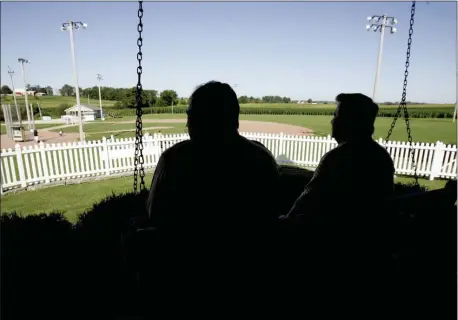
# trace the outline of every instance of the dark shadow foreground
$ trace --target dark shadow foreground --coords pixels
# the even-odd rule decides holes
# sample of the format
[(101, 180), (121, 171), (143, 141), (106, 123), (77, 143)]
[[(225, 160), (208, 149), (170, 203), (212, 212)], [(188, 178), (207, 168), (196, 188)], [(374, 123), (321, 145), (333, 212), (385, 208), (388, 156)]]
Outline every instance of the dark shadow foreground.
[[(391, 267), (381, 273), (365, 276), (362, 284), (351, 270), (344, 273), (342, 266), (352, 262), (342, 261), (317, 271), (316, 266), (324, 265), (309, 248), (316, 248), (317, 242), (284, 225), (258, 227), (250, 229), (222, 230), (198, 227), (176, 230), (150, 231), (136, 234), (131, 222), (134, 217), (139, 225), (146, 213), (143, 203), (146, 195), (132, 195), (115, 196), (97, 205), (80, 219), (76, 227), (72, 227), (61, 215), (19, 217), (12, 215), (1, 216), (2, 308), (2, 319), (61, 318), (79, 318), (115, 319), (121, 315), (143, 314), (157, 317), (179, 313), (185, 315), (208, 313), (217, 317), (238, 311), (259, 316), (268, 313), (284, 318), (293, 312), (315, 319), (350, 316), (354, 318), (379, 318), (388, 313), (389, 318), (407, 319), (423, 317), (449, 320), (456, 317), (456, 206), (452, 205), (456, 196), (456, 182), (451, 184), (449, 193), (434, 191), (414, 200), (400, 199), (392, 213), (393, 254), (388, 259)], [(285, 208), (290, 207), (296, 196), (301, 193), (311, 174), (301, 169), (281, 167), (282, 190), (278, 198)], [(396, 185), (396, 195), (410, 195), (413, 189), (404, 185)], [(121, 246), (123, 234), (125, 246)], [(336, 243), (341, 239), (329, 239)]]

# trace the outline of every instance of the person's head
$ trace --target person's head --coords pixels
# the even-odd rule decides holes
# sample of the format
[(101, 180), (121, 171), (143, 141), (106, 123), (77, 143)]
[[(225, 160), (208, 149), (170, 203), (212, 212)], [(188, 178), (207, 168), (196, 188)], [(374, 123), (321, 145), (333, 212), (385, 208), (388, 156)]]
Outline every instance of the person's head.
[(239, 122), (239, 116), (240, 108), (237, 96), (234, 90), (228, 84), (215, 81), (210, 81), (196, 88), (189, 100), (189, 106), (187, 110), (188, 119), (187, 120), (187, 125), (191, 140), (209, 140), (218, 139), (224, 137), (232, 136), (237, 133)]
[(336, 98), (337, 106), (332, 121), (331, 119), (332, 129), (332, 136), (339, 142), (364, 139), (371, 137), (374, 131), (374, 124), (378, 111), (378, 106), (371, 98), (359, 93), (341, 93)]

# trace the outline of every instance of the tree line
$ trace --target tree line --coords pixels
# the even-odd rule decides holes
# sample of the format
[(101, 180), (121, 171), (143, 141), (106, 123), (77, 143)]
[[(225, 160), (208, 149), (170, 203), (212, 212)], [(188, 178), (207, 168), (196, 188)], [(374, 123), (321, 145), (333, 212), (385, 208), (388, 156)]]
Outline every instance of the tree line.
[[(25, 89), (28, 91), (34, 91), (39, 93), (43, 93), (47, 95), (52, 96), (53, 94), (53, 89), (50, 85), (46, 86), (34, 85), (27, 84)], [(1, 85), (1, 94), (11, 94), (13, 93), (12, 89), (8, 86), (7, 85), (3, 85), (2, 87)]]
[[(170, 89), (164, 90), (160, 93), (156, 90), (147, 90), (143, 89), (141, 103), (143, 107), (165, 107), (175, 105), (187, 105), (189, 99), (184, 97), (179, 97), (176, 91)], [(126, 108), (136, 108), (136, 87), (126, 88), (101, 87), (101, 99), (104, 100), (116, 101), (114, 107), (119, 109)], [(286, 97), (282, 97), (277, 95), (257, 97), (243, 95), (238, 98), (239, 104), (255, 104), (260, 103), (264, 104), (273, 103), (277, 104), (282, 103), (298, 103), (299, 101)], [(97, 85), (89, 88), (79, 88), (80, 96), (98, 100), (99, 98), (99, 89)], [(27, 84), (26, 89), (30, 91), (36, 91), (51, 96), (53, 95), (53, 88), (50, 86), (33, 85)], [(60, 95), (65, 96), (76, 96), (75, 87), (65, 83), (59, 90)], [(4, 84), (1, 88), (1, 94), (12, 94), (11, 88)], [(321, 104), (328, 104), (328, 101), (314, 101), (310, 99), (302, 101), (310, 103), (315, 102)], [(392, 102), (388, 101), (382, 103), (385, 105), (399, 105), (398, 101)], [(428, 103), (406, 101), (410, 105), (422, 105)]]

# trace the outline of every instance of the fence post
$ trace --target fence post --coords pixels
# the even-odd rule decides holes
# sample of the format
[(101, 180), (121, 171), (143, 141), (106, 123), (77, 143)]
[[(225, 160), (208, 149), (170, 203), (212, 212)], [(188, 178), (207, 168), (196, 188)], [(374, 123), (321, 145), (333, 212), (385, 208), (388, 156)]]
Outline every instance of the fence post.
[(45, 179), (45, 183), (49, 183), (50, 182), (49, 175), (48, 166), (46, 156), (45, 147), (43, 142), (41, 141), (39, 145), (40, 149), (41, 160), (43, 168), (43, 172)]
[(157, 147), (157, 159), (159, 159), (163, 151), (163, 146), (164, 142), (163, 138), (165, 137), (161, 134), (163, 133), (155, 133), (154, 136), (155, 144)]
[(433, 155), (432, 160), (430, 178), (429, 180), (434, 180), (435, 177), (439, 176), (442, 168), (443, 157), (444, 151), (444, 145), (441, 141), (437, 141), (435, 146)]
[(105, 173), (106, 175), (110, 175), (111, 164), (110, 159), (108, 142), (106, 137), (104, 136), (102, 140), (103, 142), (103, 148), (105, 156)]
[(285, 155), (284, 141), (285, 141), (283, 132), (282, 131), (279, 135), (279, 153), (280, 157), (281, 155)]
[(20, 179), (21, 187), (25, 188), (27, 186), (25, 173), (23, 160), (22, 157), (22, 150), (20, 145), (18, 144), (17, 143), (15, 147), (17, 162), (19, 175)]

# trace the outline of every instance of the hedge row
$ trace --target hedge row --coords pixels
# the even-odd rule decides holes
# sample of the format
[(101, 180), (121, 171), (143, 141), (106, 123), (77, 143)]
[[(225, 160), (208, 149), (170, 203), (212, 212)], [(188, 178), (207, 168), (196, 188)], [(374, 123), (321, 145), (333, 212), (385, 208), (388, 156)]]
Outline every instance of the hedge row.
[[(247, 115), (315, 115), (330, 116), (334, 114), (334, 110), (330, 108), (284, 108), (262, 107), (241, 107), (240, 114)], [(410, 118), (452, 118), (454, 110), (450, 107), (440, 108), (430, 108), (415, 107), (411, 108), (408, 108)], [(151, 109), (144, 109), (144, 114), (168, 114), (172, 113), (172, 107), (159, 107)], [(108, 114), (112, 116), (135, 116), (136, 114), (134, 109), (119, 110), (107, 110)], [(397, 110), (392, 108), (380, 108), (378, 116), (381, 117), (394, 117)], [(173, 113), (182, 114), (186, 113), (186, 106), (178, 106), (173, 108)], [(402, 112), (400, 116), (404, 116)]]

